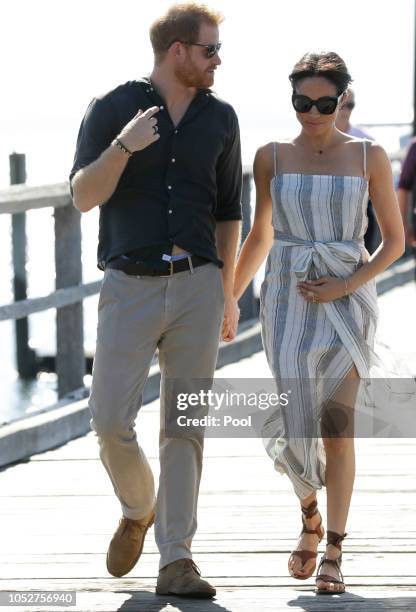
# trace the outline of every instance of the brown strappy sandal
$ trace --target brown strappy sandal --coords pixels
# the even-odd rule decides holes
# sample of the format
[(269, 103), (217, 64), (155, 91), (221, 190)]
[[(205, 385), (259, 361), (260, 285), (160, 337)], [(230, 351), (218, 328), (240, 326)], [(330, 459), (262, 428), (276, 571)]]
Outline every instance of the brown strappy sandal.
[[(341, 553), (336, 559), (328, 559), (324, 554), (322, 557), (319, 564), (317, 572), (316, 581), (320, 580), (326, 583), (342, 584), (342, 589), (332, 590), (328, 588), (316, 588), (316, 594), (339, 594), (345, 592), (344, 578), (341, 570), (342, 556), (342, 552), (341, 543), (347, 535), (347, 533), (341, 534), (328, 530), (327, 533), (327, 545), (330, 544), (338, 548)], [(327, 574), (319, 574), (321, 567), (326, 563), (334, 565), (339, 573), (341, 580), (339, 580)]]
[[(311, 534), (316, 534), (320, 543), (324, 536), (325, 532), (322, 526), (322, 516), (320, 522), (315, 529), (307, 529), (305, 522), (305, 519), (309, 519), (320, 512), (317, 508), (318, 503), (316, 499), (307, 507), (301, 506), (303, 527), (300, 536), (304, 533)], [(293, 556), (298, 556), (301, 560), (303, 566), (308, 560), (317, 558), (317, 552), (306, 550), (294, 550), (289, 557), (289, 563)], [(301, 580), (305, 580), (312, 576), (315, 570), (316, 564), (315, 563), (308, 574), (300, 576), (295, 574), (289, 569), (290, 575), (296, 579)]]

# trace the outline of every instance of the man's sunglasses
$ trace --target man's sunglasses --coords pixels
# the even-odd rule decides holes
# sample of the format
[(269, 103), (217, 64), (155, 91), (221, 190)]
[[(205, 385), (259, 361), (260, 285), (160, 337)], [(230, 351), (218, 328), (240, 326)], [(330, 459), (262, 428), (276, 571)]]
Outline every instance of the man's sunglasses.
[(215, 44), (205, 44), (197, 43), (182, 41), (178, 41), (185, 45), (194, 46), (204, 47), (206, 49), (205, 54), (205, 55), (207, 59), (211, 58), (217, 53), (220, 51), (222, 44), (223, 43), (219, 42)]
[(314, 105), (320, 114), (328, 115), (334, 113), (339, 102), (339, 98), (335, 96), (327, 96), (321, 97), (317, 100), (313, 100), (307, 96), (299, 94), (292, 94), (292, 103), (295, 110), (299, 113), (308, 113)]

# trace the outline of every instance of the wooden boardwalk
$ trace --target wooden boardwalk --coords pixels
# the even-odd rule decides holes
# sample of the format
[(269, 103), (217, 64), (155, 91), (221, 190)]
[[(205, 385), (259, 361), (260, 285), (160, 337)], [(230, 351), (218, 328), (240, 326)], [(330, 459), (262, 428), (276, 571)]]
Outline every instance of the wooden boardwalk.
[[(93, 433), (57, 449), (35, 456), (29, 461), (0, 471), (0, 590), (77, 590), (77, 605), (71, 609), (82, 612), (106, 611), (165, 612), (262, 612), (288, 610), (319, 611), (416, 611), (416, 488), (415, 484), (416, 440), (357, 440), (357, 478), (344, 548), (344, 564), (348, 592), (341, 596), (316, 596), (313, 591), (313, 580), (298, 582), (288, 576), (286, 563), (300, 529), (298, 505), (287, 479), (274, 471), (260, 441), (255, 439), (207, 439), (199, 508), (199, 526), (193, 545), (194, 557), (204, 576), (217, 586), (217, 599), (207, 602), (155, 596), (154, 591), (158, 559), (152, 528), (146, 540), (143, 556), (131, 573), (120, 580), (107, 575), (104, 554), (119, 518), (119, 507), (106, 474), (98, 458), (98, 448)], [(137, 421), (137, 429), (156, 476), (158, 472), (158, 401), (144, 406)], [(226, 377), (269, 376), (264, 354), (260, 353), (222, 369), (217, 375)], [(413, 289), (396, 289), (395, 303), (404, 305)], [(65, 608), (32, 606), (12, 609), (21, 610), (57, 610)], [(393, 302), (388, 294), (380, 303), (387, 313)], [(325, 522), (325, 490), (318, 495)], [(398, 342), (405, 331), (393, 333)], [(414, 306), (405, 311), (410, 316), (414, 310)]]

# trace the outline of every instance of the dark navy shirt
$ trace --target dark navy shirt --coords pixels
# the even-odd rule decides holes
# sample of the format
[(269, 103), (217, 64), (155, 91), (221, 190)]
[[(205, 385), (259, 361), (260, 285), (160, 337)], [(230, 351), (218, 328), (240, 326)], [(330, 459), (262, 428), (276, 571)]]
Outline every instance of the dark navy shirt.
[(135, 81), (130, 81), (103, 95), (93, 99), (89, 105), (79, 130), (73, 167), (70, 174), (70, 181), (77, 171), (95, 161), (139, 110), (159, 105), (160, 109), (157, 115), (160, 138), (143, 150), (136, 152), (130, 157), (112, 196), (100, 205), (98, 267), (103, 270), (107, 262), (118, 255), (134, 252), (136, 257), (146, 261), (164, 253), (171, 254), (173, 243), (194, 254), (214, 262), (222, 268), (222, 262), (218, 259), (215, 242), (216, 221), (241, 220), (241, 203), (242, 172), (239, 128), (236, 114), (232, 106), (218, 98), (211, 90), (199, 90), (176, 128), (173, 124), (164, 101), (146, 77)]

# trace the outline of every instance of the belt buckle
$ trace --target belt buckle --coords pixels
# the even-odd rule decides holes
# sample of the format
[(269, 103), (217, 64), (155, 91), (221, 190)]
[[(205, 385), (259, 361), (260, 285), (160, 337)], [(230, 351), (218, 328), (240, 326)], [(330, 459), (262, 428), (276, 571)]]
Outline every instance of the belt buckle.
[(170, 277), (174, 274), (173, 261), (171, 260), (167, 263), (169, 263), (169, 274), (165, 275), (160, 275), (160, 277)]

